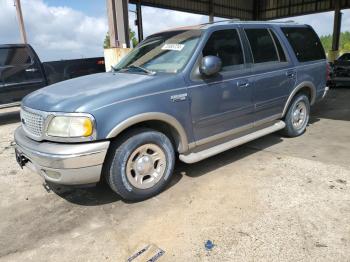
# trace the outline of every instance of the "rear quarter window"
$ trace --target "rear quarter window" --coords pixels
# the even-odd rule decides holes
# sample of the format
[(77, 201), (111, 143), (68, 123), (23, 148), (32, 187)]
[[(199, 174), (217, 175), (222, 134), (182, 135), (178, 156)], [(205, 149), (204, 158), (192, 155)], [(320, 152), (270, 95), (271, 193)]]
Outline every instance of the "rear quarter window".
[(319, 38), (313, 29), (309, 27), (282, 27), (281, 29), (288, 40), (299, 62), (305, 62), (324, 59), (326, 58), (324, 50)]

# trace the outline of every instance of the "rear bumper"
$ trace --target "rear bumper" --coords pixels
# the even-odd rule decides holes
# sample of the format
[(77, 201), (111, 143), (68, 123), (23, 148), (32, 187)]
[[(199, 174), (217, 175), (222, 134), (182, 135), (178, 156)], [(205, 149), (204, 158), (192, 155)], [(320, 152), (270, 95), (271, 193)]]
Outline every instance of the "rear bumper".
[(318, 90), (316, 98), (316, 102), (318, 102), (324, 99), (328, 93), (330, 88), (327, 85), (324, 89), (320, 90)]
[(15, 132), (15, 147), (17, 155), (22, 157), (26, 167), (39, 174), (47, 180), (58, 184), (73, 185), (96, 183), (100, 180), (103, 163), (109, 146), (109, 141), (73, 144), (69, 144), (46, 142), (37, 142), (27, 137), (21, 127), (18, 127)]

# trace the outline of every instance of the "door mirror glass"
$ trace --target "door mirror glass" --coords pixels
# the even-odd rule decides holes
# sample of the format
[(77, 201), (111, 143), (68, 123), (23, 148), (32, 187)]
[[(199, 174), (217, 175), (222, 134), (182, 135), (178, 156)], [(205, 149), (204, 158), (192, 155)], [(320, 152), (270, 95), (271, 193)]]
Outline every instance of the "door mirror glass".
[(200, 73), (206, 76), (211, 76), (216, 74), (221, 71), (222, 66), (222, 62), (220, 58), (216, 56), (209, 56), (211, 55), (203, 57), (200, 66)]

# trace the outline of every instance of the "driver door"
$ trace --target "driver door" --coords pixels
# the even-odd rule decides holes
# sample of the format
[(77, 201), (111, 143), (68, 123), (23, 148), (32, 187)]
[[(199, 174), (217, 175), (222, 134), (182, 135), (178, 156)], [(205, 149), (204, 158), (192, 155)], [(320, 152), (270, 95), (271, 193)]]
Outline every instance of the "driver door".
[[(254, 119), (254, 107), (252, 99), (253, 93), (253, 85), (249, 78), (249, 69), (245, 62), (244, 53), (239, 34), (238, 29), (226, 29), (213, 32), (208, 39), (192, 75), (189, 91), (191, 98), (191, 108), (193, 132), (198, 145), (253, 127)], [(222, 61), (222, 70), (216, 75), (206, 77), (199, 73), (199, 65), (201, 58), (209, 55), (213, 55), (219, 57)]]

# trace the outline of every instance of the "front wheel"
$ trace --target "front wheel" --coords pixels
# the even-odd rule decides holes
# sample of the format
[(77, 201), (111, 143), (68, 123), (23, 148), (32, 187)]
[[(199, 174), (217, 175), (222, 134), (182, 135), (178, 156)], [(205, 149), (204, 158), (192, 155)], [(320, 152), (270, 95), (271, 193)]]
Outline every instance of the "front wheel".
[(171, 142), (167, 136), (162, 133), (148, 129), (135, 130), (124, 136), (120, 141), (113, 145), (109, 153), (109, 159), (107, 159), (106, 178), (108, 183), (113, 191), (120, 195), (124, 199), (134, 201), (144, 200), (153, 196), (161, 192), (166, 186), (170, 180), (172, 175), (175, 161), (175, 153)]
[(305, 132), (307, 124), (308, 124), (310, 112), (310, 104), (309, 100), (307, 96), (303, 94), (298, 94), (293, 100), (288, 110), (284, 120), (285, 120), (286, 126), (282, 131), (284, 135), (288, 136), (289, 137), (295, 137), (299, 136)]

